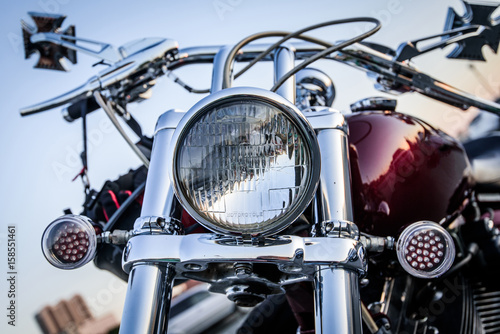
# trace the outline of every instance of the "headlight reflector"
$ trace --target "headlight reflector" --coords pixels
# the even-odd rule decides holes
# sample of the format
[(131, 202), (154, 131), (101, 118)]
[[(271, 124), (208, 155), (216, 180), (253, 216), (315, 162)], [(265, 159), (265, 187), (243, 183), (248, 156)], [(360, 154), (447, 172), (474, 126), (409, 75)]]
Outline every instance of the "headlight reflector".
[(209, 102), (196, 105), (187, 115), (187, 119), (174, 136), (177, 142), (174, 154), (173, 177), (177, 195), (190, 214), (209, 229), (225, 234), (237, 234), (260, 235), (274, 233), (284, 228), (300, 215), (312, 198), (319, 178), (319, 151), (313, 129), (293, 105), (276, 94), (254, 89), (258, 94), (235, 94), (231, 92), (242, 88), (233, 88), (218, 93), (224, 98), (210, 97)]

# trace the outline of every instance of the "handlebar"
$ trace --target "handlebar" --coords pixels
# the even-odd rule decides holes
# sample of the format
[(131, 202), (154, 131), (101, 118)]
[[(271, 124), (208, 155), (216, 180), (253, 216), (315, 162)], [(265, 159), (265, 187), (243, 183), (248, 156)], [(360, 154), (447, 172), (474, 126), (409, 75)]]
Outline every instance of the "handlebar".
[(26, 116), (54, 108), (69, 103), (75, 103), (81, 100), (91, 97), (95, 91), (107, 89), (112, 86), (117, 92), (122, 93), (128, 89), (158, 76), (166, 62), (167, 55), (172, 52), (176, 52), (178, 48), (177, 42), (167, 39), (155, 39), (153, 44), (151, 44), (141, 50), (117, 62), (90, 79), (84, 84), (68, 92), (54, 98), (29, 107), (23, 108), (20, 111), (21, 116)]
[(94, 97), (89, 97), (89, 98), (78, 101), (72, 104), (68, 107), (63, 109), (62, 112), (64, 119), (69, 122), (72, 122), (82, 117), (82, 108), (86, 103), (85, 109), (86, 107), (86, 114), (89, 114), (94, 111), (100, 108), (99, 104), (96, 101)]
[[(374, 73), (378, 75), (377, 83), (383, 87), (385, 91), (400, 93), (415, 91), (432, 98), (465, 110), (472, 106), (488, 111), (500, 116), (500, 104), (480, 98), (433, 78), (428, 75), (417, 70), (406, 63), (395, 61), (393, 56), (382, 53), (366, 45), (357, 43), (340, 51), (334, 52), (327, 58), (335, 61), (340, 62), (364, 71)], [(169, 65), (169, 71), (191, 64), (212, 63), (218, 52), (225, 46), (208, 46), (206, 47), (196, 47), (181, 49), (176, 60)], [(260, 55), (271, 44), (257, 44), (247, 46), (239, 52), (234, 61), (239, 62), (248, 62)], [(324, 46), (320, 46), (309, 43), (290, 43), (296, 50), (295, 56), (297, 60), (307, 59), (313, 55), (326, 49)], [(273, 53), (261, 60), (270, 62), (273, 58)]]
[[(496, 103), (479, 98), (437, 80), (417, 70), (406, 63), (397, 61), (391, 56), (377, 51), (370, 47), (359, 43), (350, 46), (329, 55), (325, 59), (331, 59), (368, 72), (374, 73), (378, 76), (377, 82), (383, 91), (401, 93), (415, 91), (432, 98), (465, 110), (472, 106), (500, 115), (500, 105)], [(162, 40), (160, 47), (155, 46), (126, 58), (92, 78), (85, 84), (67, 93), (55, 98), (21, 110), (21, 115), (25, 116), (66, 104), (88, 99), (94, 91), (106, 89), (115, 84), (125, 83), (130, 84), (130, 78), (154, 65), (157, 71), (155, 75), (159, 76), (165, 74), (165, 68), (157, 69), (165, 64), (167, 70), (171, 71), (187, 65), (206, 63), (213, 63), (216, 56), (223, 46), (194, 47), (182, 49), (177, 52), (177, 42), (170, 40)], [(248, 62), (259, 56), (271, 44), (257, 44), (245, 46), (235, 57), (235, 62)], [(290, 43), (295, 49), (295, 59), (300, 60), (307, 59), (313, 55), (326, 49), (326, 47), (309, 43)], [(163, 57), (169, 52), (177, 54), (167, 63)], [(261, 60), (270, 61), (274, 58), (272, 53)], [(76, 111), (72, 111), (72, 115), (76, 115)], [(162, 57), (163, 63), (159, 61)]]

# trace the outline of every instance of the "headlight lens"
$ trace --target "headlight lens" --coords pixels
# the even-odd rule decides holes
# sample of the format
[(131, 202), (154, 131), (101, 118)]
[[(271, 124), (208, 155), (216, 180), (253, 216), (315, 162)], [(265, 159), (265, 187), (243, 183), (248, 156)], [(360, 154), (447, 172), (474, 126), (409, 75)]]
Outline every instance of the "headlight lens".
[(177, 195), (191, 215), (208, 228), (223, 234), (237, 234), (260, 235), (274, 233), (284, 228), (300, 215), (312, 198), (319, 178), (319, 151), (313, 130), (307, 122), (291, 104), (277, 95), (266, 91), (256, 95), (232, 95), (226, 91), (242, 89), (225, 90), (224, 99), (218, 99), (201, 107), (197, 106), (185, 116), (189, 119), (185, 124), (183, 129), (179, 129), (174, 159), (173, 177)]

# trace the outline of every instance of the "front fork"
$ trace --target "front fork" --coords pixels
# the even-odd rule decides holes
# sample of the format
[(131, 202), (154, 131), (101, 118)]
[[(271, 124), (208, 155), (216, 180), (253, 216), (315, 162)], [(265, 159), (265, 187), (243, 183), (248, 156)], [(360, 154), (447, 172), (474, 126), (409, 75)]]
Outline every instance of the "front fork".
[[(167, 333), (172, 289), (175, 276), (175, 270), (171, 265), (154, 262), (139, 262), (132, 267), (129, 274), (128, 285), (119, 334), (136, 334), (145, 333), (158, 334)], [(161, 150), (155, 149), (157, 143), (164, 143), (169, 145), (176, 126), (181, 116), (178, 111), (173, 110), (169, 113), (174, 116), (166, 118), (161, 116), (157, 125), (157, 130), (161, 125), (161, 121), (167, 119), (163, 129), (155, 134), (155, 138), (144, 198), (140, 217), (147, 217), (156, 216), (160, 217), (171, 216), (173, 204), (173, 192), (168, 175), (163, 168), (168, 162), (165, 154), (161, 154)], [(162, 226), (155, 225), (146, 219), (139, 218), (134, 225), (134, 231), (139, 234), (149, 234), (162, 233)], [(126, 261), (133, 244), (128, 243), (123, 255), (123, 260)]]
[[(341, 113), (327, 109), (314, 112), (304, 112), (307, 118), (316, 130), (321, 153), (321, 178), (316, 201), (316, 226), (320, 237), (349, 239), (356, 243), (358, 236), (357, 229), (353, 223), (351, 193), (349, 155), (347, 136), (347, 125)], [(361, 265), (329, 264), (323, 260), (316, 265), (313, 277), (315, 293), (314, 297), (315, 303), (316, 333), (362, 333), (361, 308), (358, 283), (359, 274), (365, 271), (366, 267), (365, 259), (358, 259), (364, 256), (364, 249), (352, 247), (352, 261)], [(125, 334), (150, 333), (158, 334), (167, 332), (170, 300), (175, 271), (172, 267), (154, 256), (146, 261), (137, 261), (131, 268), (120, 333)], [(154, 146), (151, 161), (141, 217), (170, 217), (173, 199), (172, 187), (163, 167), (168, 163), (164, 154), (157, 154)], [(172, 133), (178, 122), (179, 115), (158, 120), (154, 144), (161, 142), (169, 146)], [(136, 233), (160, 234), (164, 226), (148, 225), (139, 219), (141, 226), (134, 226)], [(294, 51), (283, 48), (277, 57), (285, 62), (290, 62), (286, 54)], [(293, 64), (288, 64), (282, 68), (275, 62), (277, 78)], [(124, 253), (125, 264), (132, 244), (130, 241)], [(291, 84), (287, 91), (281, 94), (294, 97), (294, 93), (289, 92)], [(131, 240), (142, 237), (138, 235)]]
[(362, 333), (360, 302), (358, 280), (358, 274), (353, 271), (325, 266), (319, 266), (314, 279), (315, 317), (315, 331), (317, 334), (322, 333)]
[[(359, 239), (359, 232), (353, 222), (348, 137), (348, 128), (344, 116), (338, 112), (325, 110), (323, 111), (305, 113), (316, 131), (321, 153), (321, 163), (322, 167), (320, 183), (316, 201), (316, 228), (321, 236), (333, 238), (348, 238)], [(314, 278), (315, 329), (317, 334), (326, 333), (362, 333), (361, 314), (361, 306), (358, 283), (359, 275), (366, 268), (359, 268), (358, 272), (340, 266), (318, 265)]]
[(169, 310), (174, 277), (175, 273), (174, 269), (167, 265), (159, 265), (142, 263), (133, 267), (129, 274), (128, 288), (120, 328), (120, 333), (167, 333)]

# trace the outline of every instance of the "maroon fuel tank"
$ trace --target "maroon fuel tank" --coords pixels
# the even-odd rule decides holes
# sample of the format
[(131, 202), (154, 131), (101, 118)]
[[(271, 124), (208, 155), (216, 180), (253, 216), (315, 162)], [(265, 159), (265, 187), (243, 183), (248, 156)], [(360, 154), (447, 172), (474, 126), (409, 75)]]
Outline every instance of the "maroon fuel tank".
[(456, 140), (415, 117), (394, 112), (364, 112), (346, 115), (349, 127), (349, 136), (352, 180), (354, 219), (361, 231), (371, 234), (382, 236), (397, 235), (403, 227), (411, 223), (423, 220), (437, 221), (462, 209), (464, 203), (470, 195), (473, 183), (469, 161), (462, 146)]

